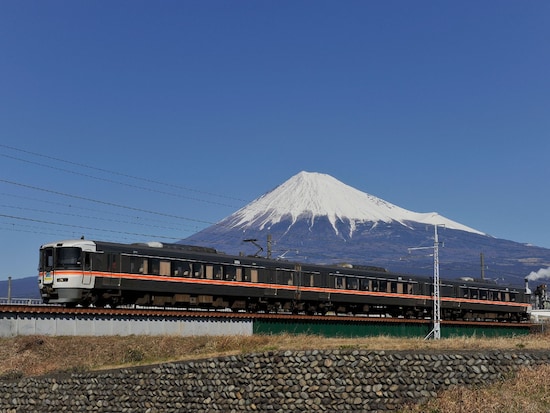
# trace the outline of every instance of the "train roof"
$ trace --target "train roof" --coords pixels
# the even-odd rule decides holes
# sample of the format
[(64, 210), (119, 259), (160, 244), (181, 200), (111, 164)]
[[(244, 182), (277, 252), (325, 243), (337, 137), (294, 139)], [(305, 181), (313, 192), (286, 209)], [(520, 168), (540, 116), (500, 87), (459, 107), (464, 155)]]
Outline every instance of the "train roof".
[(91, 240), (81, 239), (70, 239), (66, 240), (63, 240), (45, 244), (41, 245), (40, 249), (46, 248), (59, 247), (76, 247), (81, 248), (85, 251), (96, 251), (96, 242)]

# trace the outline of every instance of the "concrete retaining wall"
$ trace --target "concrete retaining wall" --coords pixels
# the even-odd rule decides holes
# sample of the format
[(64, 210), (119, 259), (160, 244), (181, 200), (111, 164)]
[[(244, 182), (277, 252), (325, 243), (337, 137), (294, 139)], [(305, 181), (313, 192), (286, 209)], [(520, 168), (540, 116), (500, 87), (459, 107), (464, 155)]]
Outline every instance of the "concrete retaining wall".
[(142, 368), (135, 368), (97, 373), (69, 374), (48, 377), (19, 379), (6, 375), (0, 382), (0, 412), (12, 413), (35, 412), (216, 412), (369, 412), (393, 411), (407, 402), (417, 402), (430, 397), (435, 397), (437, 392), (453, 385), (475, 385), (484, 384), (507, 377), (520, 367), (528, 367), (550, 362), (550, 353), (536, 351), (424, 353), (414, 353), (354, 350), (334, 350), (330, 351), (269, 351), (259, 354), (243, 355), (183, 363), (172, 363)]
[(221, 318), (187, 317), (140, 317), (134, 316), (130, 318), (123, 316), (98, 317), (78, 315), (62, 315), (57, 314), (51, 315), (29, 314), (9, 314), (0, 316), (0, 337), (11, 337), (29, 335), (82, 336), (171, 335), (184, 336), (207, 335), (253, 335), (253, 320), (225, 320)]

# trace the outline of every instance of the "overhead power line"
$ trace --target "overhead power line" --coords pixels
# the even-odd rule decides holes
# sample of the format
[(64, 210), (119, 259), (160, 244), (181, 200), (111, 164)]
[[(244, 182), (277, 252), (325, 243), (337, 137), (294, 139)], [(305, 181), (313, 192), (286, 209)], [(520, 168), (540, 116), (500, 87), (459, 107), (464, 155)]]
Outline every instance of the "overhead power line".
[[(0, 156), (19, 162), (60, 171), (66, 174), (71, 174), (112, 184), (131, 188), (140, 191), (144, 191), (232, 208), (238, 208), (237, 206), (189, 195), (190, 192), (218, 198), (236, 201), (246, 201), (241, 199), (166, 183), (84, 164), (31, 151), (0, 143), (0, 148), (48, 160), (48, 162), (39, 162), (0, 152)], [(217, 224), (215, 222), (155, 211), (148, 209), (115, 203), (48, 189), (5, 179), (0, 179), (0, 183), (16, 186), (27, 189), (88, 202), (105, 206), (101, 212), (96, 208), (91, 208), (43, 199), (34, 199), (13, 194), (3, 194), (7, 196), (17, 197), (35, 202), (44, 202), (72, 209), (79, 209), (91, 211), (95, 214), (79, 217), (104, 221), (113, 221), (106, 218), (93, 217), (98, 213), (127, 217), (127, 221), (119, 220), (115, 222), (130, 226), (136, 224), (135, 220), (140, 220), (138, 225), (156, 228), (163, 232), (167, 229), (174, 231), (173, 219), (183, 220), (196, 223), (198, 227), (191, 229), (180, 228), (181, 232), (197, 232), (204, 228), (204, 224), (209, 225)], [(140, 183), (124, 182), (119, 179), (113, 179), (83, 172), (84, 168), (90, 170), (138, 181)], [(65, 213), (56, 207), (51, 211), (31, 210), (37, 213), (42, 214), (46, 213), (78, 217), (78, 214)], [(24, 206), (3, 205), (4, 209), (8, 208), (32, 211)], [(112, 207), (131, 212), (126, 214), (117, 213), (112, 211)], [(78, 170), (64, 168), (60, 164), (78, 167)], [(165, 220), (154, 219), (153, 216), (165, 218)], [(154, 188), (139, 183), (153, 184)], [(159, 225), (152, 225), (152, 222), (162, 223)], [(162, 187), (173, 189), (171, 190), (162, 190)], [(143, 213), (150, 216), (144, 217)]]
[[(96, 208), (90, 208), (78, 205), (73, 205), (45, 199), (41, 199), (19, 195), (4, 192), (0, 193), (0, 197), (10, 197), (22, 199), (26, 201), (30, 201), (33, 203), (42, 203), (50, 205), (60, 206), (72, 210), (86, 211), (96, 213), (101, 213), (101, 215), (110, 215), (116, 217), (122, 217), (126, 219), (134, 219), (138, 218), (141, 219), (140, 216), (132, 215), (126, 213), (116, 212), (112, 210), (102, 210), (100, 211)], [(173, 223), (165, 220), (149, 217), (147, 219), (148, 222), (155, 222), (160, 224), (169, 225)], [(47, 213), (65, 215), (73, 215), (69, 213), (56, 212), (57, 208), (54, 210), (49, 210)], [(7, 205), (7, 207), (17, 209), (23, 209), (28, 210), (29, 208), (11, 205)], [(124, 222), (119, 220), (113, 220), (106, 218), (100, 218), (103, 220), (107, 221)], [(202, 228), (194, 227), (193, 230), (198, 231)], [(90, 216), (86, 214), (85, 218), (89, 218)], [(76, 213), (74, 216), (78, 216)]]
[(111, 202), (98, 200), (86, 197), (64, 193), (58, 191), (50, 190), (26, 184), (0, 179), (0, 182), (25, 188), (48, 193), (70, 198), (77, 199), (98, 204), (119, 208), (136, 211), (144, 213), (185, 220), (207, 224), (211, 225), (216, 223), (209, 221), (201, 220), (185, 217), (159, 212), (144, 209), (125, 205), (118, 204)]
[(19, 210), (20, 211), (28, 211), (41, 213), (46, 214), (87, 219), (99, 220), (100, 221), (112, 223), (120, 223), (125, 224), (142, 226), (159, 229), (169, 230), (173, 230), (176, 228), (165, 226), (148, 224), (144, 222), (126, 221), (118, 219), (113, 219), (101, 217), (86, 215), (78, 214), (67, 212), (63, 212), (52, 210), (47, 210), (17, 206), (10, 205), (0, 204), (0, 207)]
[[(142, 182), (146, 182), (167, 187), (170, 187), (175, 189), (189, 191), (210, 196), (241, 202), (249, 202), (249, 201), (235, 197), (228, 196), (195, 189), (174, 184), (169, 184), (164, 182), (153, 180), (149, 178), (139, 177), (132, 175), (93, 166), (64, 159), (54, 157), (18, 148), (0, 143), (0, 147), (27, 154), (68, 164), (101, 172), (128, 178)], [(46, 166), (55, 169), (62, 169), (47, 165), (36, 163), (42, 166)], [(101, 179), (88, 175), (84, 175), (96, 179)], [(0, 154), (0, 155), (8, 157), (8, 155)], [(10, 157), (14, 159), (22, 160), (14, 157)], [(23, 160), (23, 161), (31, 163), (31, 161)], [(124, 183), (116, 182), (114, 183), (119, 183), (125, 185)], [(206, 202), (208, 201), (202, 200), (202, 201)], [(69, 171), (75, 173), (77, 172)], [(133, 186), (128, 184), (127, 184), (129, 186)], [(143, 189), (145, 188), (137, 187)]]
[(179, 237), (171, 237), (148, 234), (129, 232), (122, 231), (116, 230), (100, 229), (91, 227), (84, 226), (71, 224), (66, 224), (30, 218), (4, 214), (0, 214), (0, 217), (23, 221), (28, 222), (32, 222), (44, 224), (75, 228), (90, 230), (120, 234), (133, 235), (149, 237), (156, 238), (161, 238), (175, 240), (179, 240)]
[[(178, 192), (170, 192), (128, 183), (117, 181), (110, 179), (95, 176), (88, 174), (58, 167), (53, 165), (45, 164), (16, 157), (0, 153), (0, 156), (18, 161), (52, 169), (97, 180), (110, 183), (155, 193), (197, 201), (232, 208), (236, 208), (236, 206), (222, 203), (184, 195)], [(162, 183), (154, 181), (149, 181), (158, 185), (162, 184)], [(181, 190), (185, 188), (177, 188)], [(184, 189), (188, 191), (191, 189)], [(162, 185), (168, 185), (167, 183)], [(133, 178), (136, 179), (142, 179), (138, 178)]]

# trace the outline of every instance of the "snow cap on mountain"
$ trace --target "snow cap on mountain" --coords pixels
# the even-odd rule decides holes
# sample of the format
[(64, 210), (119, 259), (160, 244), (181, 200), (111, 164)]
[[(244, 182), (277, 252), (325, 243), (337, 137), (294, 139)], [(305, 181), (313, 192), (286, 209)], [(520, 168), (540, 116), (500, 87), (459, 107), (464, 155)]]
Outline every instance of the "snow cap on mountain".
[(337, 234), (337, 221), (348, 223), (351, 237), (358, 223), (375, 222), (397, 222), (407, 227), (409, 222), (433, 225), (444, 225), (448, 228), (461, 230), (483, 235), (486, 234), (446, 218), (434, 212), (428, 213), (418, 213), (407, 210), (349, 186), (326, 174), (302, 171), (274, 189), (253, 201), (224, 220), (226, 225), (237, 228), (246, 228), (255, 227), (261, 229), (267, 228), (282, 221), (290, 220), (290, 226), (300, 219), (308, 219), (313, 226), (315, 218), (326, 216)]

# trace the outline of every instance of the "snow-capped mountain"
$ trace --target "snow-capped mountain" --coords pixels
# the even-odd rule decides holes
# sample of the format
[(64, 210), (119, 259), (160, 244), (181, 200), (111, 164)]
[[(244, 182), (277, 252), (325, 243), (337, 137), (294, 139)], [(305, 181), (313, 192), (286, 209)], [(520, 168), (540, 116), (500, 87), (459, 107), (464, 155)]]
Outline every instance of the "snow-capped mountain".
[(316, 218), (327, 218), (334, 230), (337, 236), (340, 232), (337, 223), (346, 223), (346, 230), (344, 236), (351, 238), (356, 230), (358, 224), (370, 223), (374, 224), (395, 222), (406, 226), (410, 223), (416, 223), (434, 225), (443, 225), (449, 228), (485, 235), (481, 232), (446, 218), (434, 212), (428, 213), (418, 213), (407, 210), (349, 186), (326, 174), (305, 172), (300, 172), (273, 190), (262, 196), (236, 212), (222, 222), (227, 226), (240, 229), (253, 228), (261, 230), (268, 229), (275, 224), (285, 221), (289, 221), (289, 229), (300, 220), (307, 220), (312, 228)]
[[(550, 250), (496, 238), (433, 212), (427, 213), (413, 212), (351, 187), (326, 174), (306, 172), (300, 172), (285, 182), (219, 222), (180, 242), (213, 247), (223, 252), (266, 255), (277, 258), (303, 262), (328, 263), (345, 262), (353, 264), (381, 266), (389, 270), (430, 276), (433, 272), (433, 260), (430, 249), (434, 244), (434, 226), (438, 225), (439, 239), (444, 245), (439, 254), (441, 276), (447, 278), (468, 277), (504, 280), (509, 283), (521, 285), (528, 274), (550, 265)], [(427, 251), (420, 253), (408, 251), (416, 247), (427, 247)], [(268, 234), (272, 241), (268, 247)]]

